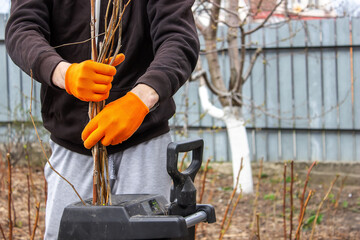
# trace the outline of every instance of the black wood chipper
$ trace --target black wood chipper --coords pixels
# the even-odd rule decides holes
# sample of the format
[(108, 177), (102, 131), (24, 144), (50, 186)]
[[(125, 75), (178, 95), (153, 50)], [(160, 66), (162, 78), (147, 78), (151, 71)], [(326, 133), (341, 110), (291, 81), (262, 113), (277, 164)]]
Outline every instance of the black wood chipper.
[[(80, 202), (72, 204), (65, 208), (61, 221), (58, 240), (83, 239), (89, 240), (132, 239), (158, 239), (181, 240), (190, 240), (195, 238), (195, 224), (202, 222), (214, 223), (216, 220), (214, 207), (206, 204), (196, 204), (196, 189), (194, 185), (194, 179), (202, 164), (203, 144), (203, 139), (195, 139), (197, 140), (186, 141), (175, 143), (169, 143), (167, 150), (167, 170), (173, 181), (170, 199), (170, 204), (162, 195), (134, 194), (112, 195), (112, 206), (97, 206), (91, 205), (92, 199), (85, 201), (89, 204), (84, 205)], [(178, 156), (180, 152), (189, 152), (192, 151), (192, 160), (189, 166), (185, 171), (178, 172)]]

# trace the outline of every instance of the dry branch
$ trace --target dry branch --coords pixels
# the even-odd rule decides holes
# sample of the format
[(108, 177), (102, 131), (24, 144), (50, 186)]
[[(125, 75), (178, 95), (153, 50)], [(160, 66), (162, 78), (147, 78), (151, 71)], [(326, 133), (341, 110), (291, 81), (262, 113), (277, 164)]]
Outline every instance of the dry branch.
[(8, 213), (9, 231), (9, 240), (12, 240), (13, 230), (13, 224), (11, 210), (12, 194), (12, 190), (11, 173), (11, 158), (9, 153), (7, 153), (8, 172)]
[(257, 228), (256, 235), (258, 240), (262, 239), (260, 237), (260, 216), (258, 212), (256, 215), (256, 218)]
[(231, 220), (235, 212), (237, 206), (239, 202), (242, 197), (242, 190), (240, 187), (240, 192), (237, 198), (231, 211), (229, 219), (225, 228), (224, 233), (225, 234), (229, 228), (231, 224)]
[(36, 205), (36, 213), (35, 220), (33, 228), (33, 231), (30, 239), (33, 240), (35, 236), (38, 223), (39, 217), (40, 202), (39, 201)]
[(307, 185), (309, 180), (310, 174), (312, 169), (317, 163), (318, 162), (314, 161), (308, 170), (307, 175), (304, 186), (302, 194), (300, 200), (300, 209), (299, 222), (300, 224), (301, 215), (303, 211), (304, 203), (305, 194)]
[(337, 194), (337, 195), (334, 207), (336, 209), (338, 207), (340, 196), (344, 187), (345, 182), (347, 178), (347, 176), (344, 176), (346, 177), (342, 177), (344, 178), (342, 179), (340, 188)]
[(47, 163), (48, 163), (50, 168), (60, 177), (69, 184), (76, 194), (83, 204), (86, 205), (84, 201), (79, 194), (73, 185), (64, 177), (57, 171), (54, 169), (48, 158), (44, 147), (42, 143), (42, 141), (38, 132), (37, 129), (35, 122), (32, 115), (32, 108), (33, 90), (33, 80), (32, 69), (30, 69), (31, 81), (31, 92), (30, 103), (30, 107), (29, 112), (32, 123), (37, 137), (41, 147), (42, 152), (46, 159)]
[[(92, 60), (98, 62), (108, 64), (112, 64), (120, 50), (121, 44), (122, 24), (122, 18), (126, 8), (130, 4), (131, 0), (128, 0), (126, 4), (123, 4), (123, 0), (109, 1), (105, 16), (105, 34), (103, 41), (99, 43), (99, 52), (97, 51), (95, 22), (97, 21), (95, 14), (95, 0), (90, 0), (91, 6), (91, 36), (92, 56)], [(106, 205), (111, 204), (111, 197), (110, 182), (106, 179), (109, 179), (107, 167), (108, 161), (106, 147), (99, 142), (92, 148), (93, 162), (94, 160), (93, 169), (93, 205)], [(89, 102), (89, 112), (88, 110), (89, 119), (91, 120), (105, 107), (105, 101), (99, 102)], [(108, 21), (111, 3), (112, 5), (112, 11), (109, 23)], [(115, 36), (118, 31), (118, 36), (117, 43), (115, 43)], [(112, 49), (116, 46), (115, 50)]]
[(313, 194), (313, 190), (310, 190), (307, 198), (304, 204), (302, 211), (300, 212), (300, 216), (299, 223), (297, 229), (295, 238), (296, 240), (300, 240), (300, 231), (302, 224), (306, 209), (308, 203)]
[(29, 236), (31, 236), (31, 223), (30, 208), (30, 184), (29, 175), (27, 175), (27, 191), (28, 189), (27, 194), (27, 206), (28, 220), (28, 224)]
[(258, 202), (260, 188), (260, 184), (262, 172), (263, 166), (263, 157), (260, 161), (258, 176), (258, 181), (256, 187), (255, 198), (253, 206), (253, 216), (251, 226), (252, 226), (252, 230), (254, 233), (254, 229), (256, 221), (256, 217)]
[(180, 163), (179, 170), (181, 172), (183, 170), (184, 162), (187, 156), (187, 152), (185, 152)]
[(317, 210), (315, 218), (313, 222), (313, 225), (310, 237), (310, 240), (314, 239), (313, 238), (313, 234), (314, 236), (315, 229), (317, 222), (318, 217), (320, 213), (321, 208), (323, 204), (327, 198), (331, 191), (333, 187), (339, 176), (337, 175), (333, 180), (331, 183), (329, 188), (327, 192), (322, 200), (319, 205)]
[(291, 161), (291, 176), (290, 193), (290, 228), (289, 239), (291, 240), (292, 238), (293, 222), (293, 212), (294, 208), (293, 203), (293, 191), (294, 175), (294, 171), (293, 173), (294, 165), (294, 161)]
[(225, 222), (227, 219), (228, 212), (230, 208), (231, 204), (233, 200), (238, 187), (240, 174), (243, 167), (243, 158), (241, 158), (241, 162), (239, 170), (237, 176), (235, 188), (233, 190), (230, 198), (227, 205), (223, 218), (221, 223), (220, 228), (219, 240), (222, 240), (226, 232), (225, 233), (224, 226)]
[(197, 202), (202, 203), (203, 196), (205, 191), (206, 179), (207, 174), (208, 170), (208, 166), (210, 162), (210, 158), (209, 158), (206, 163), (204, 170), (203, 176), (202, 177), (202, 181), (200, 194), (199, 201)]
[(1, 222), (0, 224), (0, 231), (2, 236), (4, 240), (6, 240), (5, 234), (2, 227)]
[(283, 223), (284, 239), (286, 240), (286, 171), (287, 165), (288, 164), (284, 163), (283, 181)]

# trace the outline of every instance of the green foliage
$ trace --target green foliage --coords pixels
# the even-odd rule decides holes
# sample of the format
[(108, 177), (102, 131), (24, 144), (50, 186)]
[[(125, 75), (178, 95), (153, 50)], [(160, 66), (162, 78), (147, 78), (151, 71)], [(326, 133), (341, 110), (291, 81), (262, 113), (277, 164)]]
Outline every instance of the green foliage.
[(225, 191), (232, 191), (233, 189), (233, 187), (228, 186), (226, 187), (222, 187), (222, 190)]
[(276, 195), (272, 193), (268, 194), (267, 193), (264, 197), (265, 200), (269, 200), (273, 201), (276, 200)]
[(261, 179), (268, 178), (269, 175), (265, 173), (262, 173), (261, 175)]
[(335, 196), (333, 193), (330, 193), (328, 196), (329, 202), (330, 200), (332, 204), (333, 202), (333, 205), (336, 201)]
[(286, 183), (290, 183), (291, 181), (291, 176), (287, 176), (289, 177), (286, 177)]
[[(305, 222), (303, 226), (304, 229), (308, 229), (313, 227), (312, 226), (316, 216), (316, 214), (312, 214)], [(323, 218), (323, 214), (320, 213), (316, 221), (316, 224), (320, 224), (321, 223)]]
[(15, 223), (15, 227), (20, 228), (24, 225), (23, 224), (22, 221), (18, 221)]
[(342, 206), (343, 208), (347, 208), (348, 207), (348, 203), (345, 199), (345, 201), (343, 201)]

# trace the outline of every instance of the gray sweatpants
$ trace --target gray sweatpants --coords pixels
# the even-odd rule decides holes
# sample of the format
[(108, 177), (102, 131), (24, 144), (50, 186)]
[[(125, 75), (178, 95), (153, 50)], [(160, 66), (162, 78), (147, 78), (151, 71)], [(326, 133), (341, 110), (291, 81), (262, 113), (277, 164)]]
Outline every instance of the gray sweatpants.
[[(112, 194), (131, 194), (135, 193), (148, 194), (160, 194), (164, 196), (168, 199), (170, 195), (171, 179), (166, 170), (166, 147), (171, 141), (171, 135), (168, 133), (118, 153), (109, 155), (110, 178), (115, 178), (115, 183), (112, 189)], [(92, 197), (92, 185), (93, 161), (91, 156), (82, 155), (66, 149), (51, 141), (50, 142), (52, 153), (49, 161), (55, 169), (71, 183), (72, 183), (82, 198), (85, 199)], [(57, 239), (60, 221), (64, 208), (71, 203), (79, 201), (79, 199), (69, 184), (62, 179), (54, 172), (50, 168), (46, 163), (44, 170), (45, 175), (48, 185), (48, 190), (45, 223), (45, 240)]]

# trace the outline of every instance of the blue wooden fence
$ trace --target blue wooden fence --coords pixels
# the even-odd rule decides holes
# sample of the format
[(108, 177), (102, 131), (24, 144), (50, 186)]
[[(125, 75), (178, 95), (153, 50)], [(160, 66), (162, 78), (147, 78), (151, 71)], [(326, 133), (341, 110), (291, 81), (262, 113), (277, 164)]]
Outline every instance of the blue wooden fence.
[[(244, 111), (252, 160), (263, 158), (267, 161), (289, 160), (310, 161), (360, 161), (360, 51), (360, 19), (334, 19), (305, 21), (294, 21), (289, 24), (280, 23), (267, 26), (248, 37), (248, 60), (259, 45), (264, 50), (256, 62), (251, 76), (245, 84), (243, 90), (244, 102)], [(231, 157), (225, 126), (223, 122), (206, 115), (202, 111), (197, 91), (198, 81), (186, 84), (175, 96), (178, 107), (176, 115), (171, 119), (172, 131), (174, 140), (184, 139), (182, 126), (186, 126), (187, 137), (202, 137), (205, 141), (205, 158), (212, 158), (218, 161), (229, 161)], [(15, 116), (19, 109), (29, 109), (30, 78), (16, 67), (6, 53), (4, 42), (5, 15), (0, 15), (0, 119), (1, 131), (5, 133), (4, 126), (15, 120), (28, 120), (27, 115)], [(226, 37), (226, 28), (219, 28), (218, 45), (222, 73), (225, 79), (229, 78)], [(37, 100), (33, 105), (33, 115), (40, 119), (39, 84), (35, 83), (34, 94)], [(216, 96), (210, 96), (216, 106), (220, 106)], [(257, 25), (251, 24), (249, 29)], [(204, 67), (208, 68), (204, 60)]]

